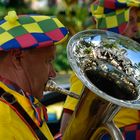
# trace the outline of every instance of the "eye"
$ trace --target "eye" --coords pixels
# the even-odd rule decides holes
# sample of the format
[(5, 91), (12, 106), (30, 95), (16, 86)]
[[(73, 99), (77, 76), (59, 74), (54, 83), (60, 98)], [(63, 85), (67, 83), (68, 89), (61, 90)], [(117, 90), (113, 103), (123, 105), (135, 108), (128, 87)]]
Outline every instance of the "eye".
[(53, 59), (49, 59), (48, 61), (48, 59), (44, 62), (47, 64), (53, 64), (54, 62), (54, 60)]

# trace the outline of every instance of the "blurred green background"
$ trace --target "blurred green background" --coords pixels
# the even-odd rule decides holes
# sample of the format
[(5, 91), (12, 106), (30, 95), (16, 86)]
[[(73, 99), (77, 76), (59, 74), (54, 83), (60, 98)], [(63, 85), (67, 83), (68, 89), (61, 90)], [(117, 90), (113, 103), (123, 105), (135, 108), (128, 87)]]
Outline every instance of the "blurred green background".
[(70, 37), (76, 33), (85, 29), (94, 28), (92, 27), (93, 25), (92, 18), (89, 8), (90, 10), (90, 4), (94, 1), (92, 0), (0, 0), (0, 19), (3, 19), (4, 16), (8, 14), (6, 13), (10, 10), (14, 10), (18, 13), (16, 14), (40, 14), (52, 16), (53, 15), (57, 16), (58, 19), (68, 28), (69, 32), (69, 37), (66, 42), (61, 45), (58, 47), (57, 48), (57, 53), (56, 60), (54, 64), (55, 68), (58, 73), (69, 73), (71, 70), (69, 63), (67, 59), (66, 47), (69, 39), (70, 39)]

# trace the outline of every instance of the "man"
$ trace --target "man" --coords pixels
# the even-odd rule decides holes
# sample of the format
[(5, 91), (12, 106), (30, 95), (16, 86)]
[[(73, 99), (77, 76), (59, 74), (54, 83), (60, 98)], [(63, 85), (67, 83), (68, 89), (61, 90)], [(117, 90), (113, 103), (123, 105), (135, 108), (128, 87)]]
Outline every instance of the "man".
[[(135, 37), (138, 31), (138, 21), (137, 23), (138, 17), (138, 13), (140, 5), (140, 1), (136, 1), (132, 0), (129, 1), (125, 0), (97, 0), (91, 6), (91, 10), (96, 24), (96, 28), (110, 31), (124, 35), (128, 37), (133, 38)], [(138, 130), (140, 121), (139, 112), (139, 111), (127, 108), (122, 108), (119, 113), (118, 113), (114, 119), (115, 124), (120, 128), (124, 130), (123, 133), (125, 135), (125, 139), (128, 140), (138, 140), (140, 135)], [(63, 135), (66, 128), (71, 117), (73, 111), (78, 101), (77, 100), (70, 97), (68, 97), (64, 105), (64, 113), (62, 119), (60, 132), (61, 131)], [(76, 74), (72, 74), (70, 81), (71, 83), (71, 91), (76, 93), (79, 94), (81, 93), (83, 88), (83, 84), (81, 82), (75, 75)], [(134, 129), (131, 129), (131, 125), (132, 127)], [(137, 124), (137, 126), (133, 125)]]
[(17, 16), (15, 11), (10, 11), (6, 17), (0, 23), (0, 139), (3, 140), (52, 140), (54, 139), (49, 130), (46, 124), (47, 119), (47, 115), (46, 108), (38, 101), (43, 97), (43, 93), (45, 86), (46, 82), (51, 78), (55, 77), (56, 74), (53, 68), (52, 63), (55, 57), (56, 45), (62, 43), (67, 38), (68, 34), (67, 30), (59, 20), (55, 17), (37, 15), (25, 15)]

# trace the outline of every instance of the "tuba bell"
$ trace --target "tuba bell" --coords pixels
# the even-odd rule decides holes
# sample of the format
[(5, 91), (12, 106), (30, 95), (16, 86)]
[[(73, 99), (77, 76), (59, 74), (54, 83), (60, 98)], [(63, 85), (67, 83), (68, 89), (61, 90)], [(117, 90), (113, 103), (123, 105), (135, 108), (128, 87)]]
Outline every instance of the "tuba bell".
[(104, 134), (107, 133), (110, 135), (113, 140), (124, 140), (123, 136), (120, 131), (114, 123), (113, 119), (122, 107), (124, 107), (136, 109), (140, 110), (140, 48), (140, 44), (128, 38), (118, 34), (112, 32), (99, 30), (85, 30), (74, 35), (69, 41), (67, 47), (67, 54), (69, 62), (73, 70), (77, 76), (82, 82), (85, 86), (82, 92), (75, 110), (70, 121), (62, 139), (65, 140), (97, 140), (101, 139)]

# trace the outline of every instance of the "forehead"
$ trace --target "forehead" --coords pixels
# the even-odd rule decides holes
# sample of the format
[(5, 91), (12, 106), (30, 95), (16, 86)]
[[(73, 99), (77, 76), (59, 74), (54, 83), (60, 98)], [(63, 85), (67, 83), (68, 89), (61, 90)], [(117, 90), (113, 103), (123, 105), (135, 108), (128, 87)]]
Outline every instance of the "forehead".
[(29, 56), (34, 56), (36, 58), (44, 58), (42, 57), (51, 58), (55, 58), (56, 48), (55, 46), (51, 46), (47, 47), (44, 47), (40, 48), (30, 49), (28, 52)]
[(140, 12), (140, 9), (136, 7), (132, 7), (130, 10), (130, 15), (136, 15), (134, 16), (138, 15), (138, 12)]
[(55, 52), (56, 48), (55, 46), (48, 46), (50, 47), (45, 47), (32, 49), (29, 50), (30, 53), (39, 54), (39, 53), (44, 54), (44, 53), (47, 54), (45, 53), (49, 54)]

